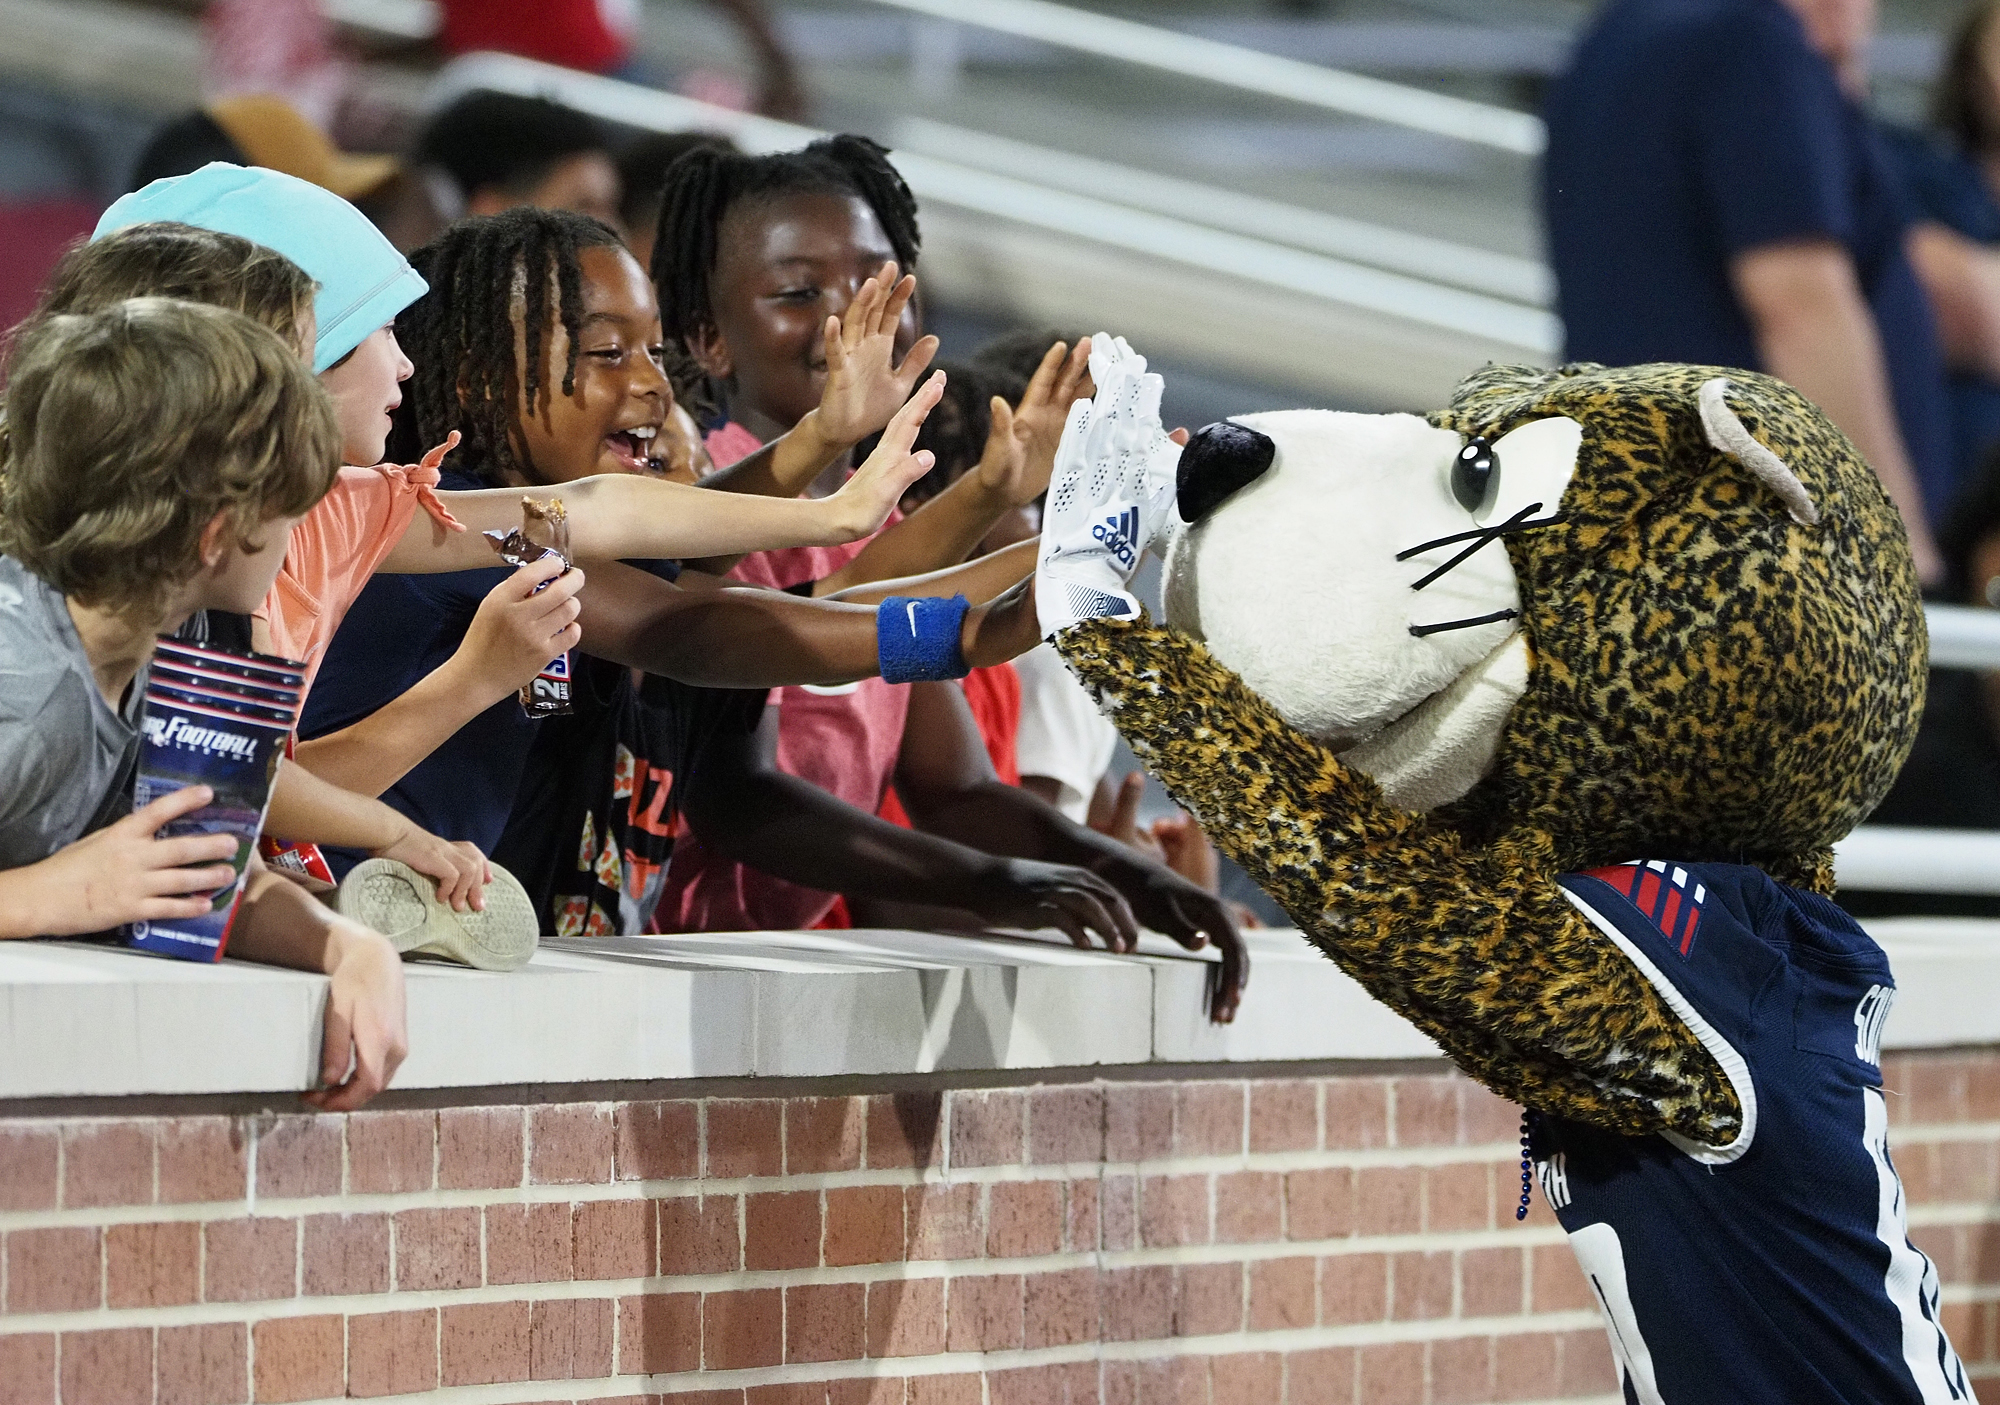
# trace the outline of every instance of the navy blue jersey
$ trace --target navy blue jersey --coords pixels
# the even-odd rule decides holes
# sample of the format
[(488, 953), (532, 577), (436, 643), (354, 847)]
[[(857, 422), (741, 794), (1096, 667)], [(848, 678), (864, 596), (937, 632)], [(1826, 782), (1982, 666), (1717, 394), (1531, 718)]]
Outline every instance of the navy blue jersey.
[(1755, 867), (1653, 862), (1564, 876), (1565, 893), (1589, 921), (1624, 951), (1716, 1058), (1742, 1100), (1743, 1129), (1729, 1146), (1708, 1148), (1670, 1134), (1634, 1139), (1546, 1115), (1534, 1118), (1533, 1151), (1543, 1186), (1606, 1317), (1626, 1400), (1639, 1405), (1927, 1405), (1975, 1398), (1938, 1320), (1939, 1281), (1933, 1265), (1908, 1241), (1902, 1188), (1889, 1156), (1878, 1050), (1895, 985), (1883, 951), (1827, 899), (1779, 885)]

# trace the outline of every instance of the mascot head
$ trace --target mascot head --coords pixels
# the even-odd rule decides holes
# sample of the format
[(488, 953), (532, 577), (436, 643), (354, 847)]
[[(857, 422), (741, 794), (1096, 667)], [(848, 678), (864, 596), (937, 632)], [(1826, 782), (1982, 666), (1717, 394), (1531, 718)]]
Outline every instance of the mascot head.
[(1825, 416), (1786, 384), (1748, 372), (1665, 366), (1488, 369), (1462, 384), (1448, 408), (1429, 417), (1294, 411), (1247, 416), (1197, 432), (1179, 463), (1178, 530), (1166, 566), (1166, 612), (1297, 726), (1340, 750), (1343, 761), (1378, 780), (1391, 802), (1436, 816), (1479, 845), (1512, 833), (1546, 838), (1561, 870), (1656, 856), (1761, 864), (1782, 880), (1828, 889), (1830, 848), (1886, 794), (1913, 741), (1924, 688), (1927, 635), (1902, 523), (1871, 470)]

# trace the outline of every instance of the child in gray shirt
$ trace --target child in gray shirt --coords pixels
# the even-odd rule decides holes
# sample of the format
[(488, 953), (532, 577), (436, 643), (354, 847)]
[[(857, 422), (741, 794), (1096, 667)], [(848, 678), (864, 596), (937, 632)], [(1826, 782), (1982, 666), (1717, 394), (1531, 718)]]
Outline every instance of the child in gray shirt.
[[(189, 787), (128, 816), (137, 721), (154, 642), (200, 610), (250, 611), (271, 589), (292, 525), (329, 491), (339, 466), (340, 437), (332, 406), (291, 346), (239, 312), (145, 297), (92, 314), (49, 317), (23, 332), (9, 367), (5, 434), (0, 436), (0, 937), (74, 934), (207, 910), (206, 893), (231, 880), (231, 835), (157, 839), (160, 826), (209, 802), (206, 787)], [(231, 934), (231, 956), (325, 972), (330, 978), (317, 1106), (349, 1111), (386, 1085), (407, 1049), (401, 962), (387, 938), (336, 915), (253, 859)]]

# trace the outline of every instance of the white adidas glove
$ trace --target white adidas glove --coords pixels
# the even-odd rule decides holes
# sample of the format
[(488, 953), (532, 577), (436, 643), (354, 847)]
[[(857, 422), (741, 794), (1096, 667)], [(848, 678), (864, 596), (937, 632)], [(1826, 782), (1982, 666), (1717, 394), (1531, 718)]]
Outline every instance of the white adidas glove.
[(1172, 509), (1180, 447), (1169, 440), (1158, 415), (1163, 379), (1146, 371), (1146, 361), (1121, 338), (1100, 333), (1092, 338), (1090, 372), (1097, 389), (1095, 399), (1072, 405), (1058, 449), (1044, 514), (1037, 584), (1038, 616), (1043, 638), (1050, 638), (1084, 619), (1104, 617), (1135, 619), (1139, 603), (1125, 588)]

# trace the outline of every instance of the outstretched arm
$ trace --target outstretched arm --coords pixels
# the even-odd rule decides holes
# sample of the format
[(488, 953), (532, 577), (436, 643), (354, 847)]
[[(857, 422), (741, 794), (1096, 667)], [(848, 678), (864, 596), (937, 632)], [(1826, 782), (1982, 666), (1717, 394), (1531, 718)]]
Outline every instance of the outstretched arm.
[[(761, 588), (680, 589), (632, 567), (609, 561), (593, 567), (581, 599), (582, 648), (588, 653), (701, 687), (744, 688), (798, 684), (835, 685), (877, 675), (880, 670), (875, 606), (806, 599)], [(960, 648), (969, 667), (985, 666), (1009, 660), (1038, 643), (1034, 589), (1026, 580), (992, 600), (968, 610), (960, 634)]]
[(992, 926), (1062, 929), (1079, 947), (1091, 945), (1091, 934), (1112, 950), (1128, 949), (1137, 936), (1131, 913), (1111, 886), (1081, 869), (996, 856), (967, 845), (889, 824), (776, 767), (775, 760), (778, 714), (768, 710), (755, 732), (710, 738), (684, 781), (683, 814), (694, 833), (721, 854), (781, 879), (820, 890), (966, 911)]
[[(703, 557), (743, 551), (844, 543), (873, 533), (895, 507), (905, 489), (932, 466), (931, 453), (910, 451), (915, 434), (943, 392), (942, 372), (918, 390), (890, 422), (875, 451), (836, 494), (822, 499), (776, 498), (727, 493), (631, 474), (598, 475), (532, 493), (562, 499), (569, 519), (572, 554), (577, 561)], [(439, 572), (491, 566), (493, 553), (479, 533), (520, 527), (522, 489), (495, 489), (437, 494), (453, 516), (471, 530), (453, 533), (427, 517), (416, 519), (379, 569), (388, 572)]]
[(877, 603), (892, 596), (950, 596), (960, 593), (976, 603), (990, 600), (1032, 576), (1036, 564), (1037, 542), (1031, 539), (997, 550), (962, 565), (906, 578), (883, 580), (855, 586), (819, 598), (850, 603)]
[(1140, 758), (1218, 844), (1286, 908), (1310, 940), (1383, 1002), (1412, 1020), (1484, 1084), (1526, 1105), (1632, 1136), (1668, 1130), (1712, 1146), (1734, 1139), (1742, 1108), (1718, 1064), (1630, 961), (1576, 912), (1529, 841), (1468, 852), (1452, 831), (1387, 803), (1374, 782), (1295, 729), (1197, 642), (1143, 621), (1085, 620), (1054, 639), (1073, 672), (1093, 691)]

